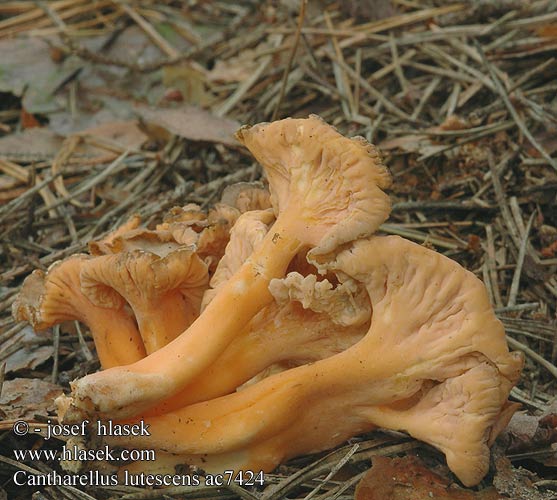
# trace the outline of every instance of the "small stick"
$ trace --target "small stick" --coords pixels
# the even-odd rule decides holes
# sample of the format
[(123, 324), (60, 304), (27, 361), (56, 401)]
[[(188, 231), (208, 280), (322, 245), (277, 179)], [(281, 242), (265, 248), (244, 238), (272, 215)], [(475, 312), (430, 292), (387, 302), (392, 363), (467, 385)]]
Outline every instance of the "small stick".
[(490, 281), (492, 285), (493, 294), (496, 306), (499, 308), (503, 306), (501, 295), (498, 282), (498, 278), (496, 269), (495, 254), (495, 248), (493, 234), (493, 227), (489, 224), (484, 228), (486, 229), (487, 243), (487, 248), (486, 261), (489, 273)]
[(415, 120), (418, 118), (423, 108), (441, 81), (441, 79), (438, 75), (437, 77), (433, 78), (427, 86), (423, 93), (418, 105), (413, 112), (411, 116), (412, 119)]
[(271, 119), (272, 121), (276, 120), (284, 97), (288, 78), (297, 49), (299, 42), (305, 16), (305, 12), (307, 3), (307, 0), (301, 0), (300, 9), (298, 17), (298, 21), (293, 44), (291, 50), (283, 76), (278, 100)]
[(534, 218), (536, 212), (534, 211), (531, 215), (527, 224), (519, 249), (516, 266), (511, 285), (507, 307), (511, 307), (515, 305), (518, 293), (520, 279), (527, 247), (528, 238)]
[(354, 115), (359, 115), (360, 93), (360, 86), (361, 70), (362, 56), (362, 52), (361, 48), (357, 48), (355, 56), (356, 59), (355, 64), (355, 70), (357, 77), (355, 80), (355, 84), (353, 93), (354, 97)]
[(555, 63), (555, 57), (551, 57), (551, 58), (545, 61), (531, 69), (525, 73), (519, 78), (515, 82), (509, 89), (509, 94), (515, 90), (523, 84), (532, 78), (535, 74), (540, 73), (550, 66)]
[(177, 58), (180, 56), (180, 52), (173, 47), (154, 29), (152, 25), (148, 22), (129, 5), (125, 3), (115, 2), (115, 4), (122, 8), (140, 27), (152, 40), (168, 57)]
[(5, 377), (6, 363), (7, 362), (3, 362), (0, 366), (0, 399), (2, 395), (2, 393), (3, 385)]
[(496, 197), (501, 213), (502, 217), (517, 248), (520, 248), (521, 240), (519, 234), (506, 201), (506, 196), (502, 186), (494, 164), (493, 156), (490, 152), (488, 156), (488, 161), (491, 173), (492, 181)]
[(342, 457), (337, 464), (335, 464), (327, 475), (309, 494), (305, 496), (304, 500), (309, 500), (314, 497), (327, 482), (344, 466), (359, 448), (359, 443), (353, 444), (353, 446), (344, 457)]
[[(396, 69), (396, 65), (393, 61), (373, 73), (367, 78), (367, 82), (371, 84), (373, 82), (382, 78), (386, 76)], [(410, 49), (401, 56), (398, 60), (399, 64), (405, 63), (409, 61), (416, 55), (416, 51), (414, 49)]]
[[(215, 109), (214, 112), (217, 116), (222, 116), (229, 112), (243, 97), (246, 93), (255, 83), (260, 77), (271, 62), (272, 56), (268, 55), (263, 58), (257, 68), (248, 79), (241, 83), (232, 95)], [(282, 37), (277, 41), (277, 45), (282, 42)]]
[(74, 321), (74, 325), (75, 325), (78, 337), (78, 340), (83, 353), (87, 361), (91, 361), (95, 358), (94, 357), (86, 342), (85, 341), (80, 325), (78, 321)]
[(395, 69), (395, 73), (399, 81), (400, 86), (403, 93), (407, 93), (408, 89), (408, 83), (404, 75), (400, 61), (398, 53), (397, 46), (392, 30), (389, 34), (389, 41), (392, 57), (393, 62)]
[[(345, 116), (348, 120), (354, 113), (353, 98), (347, 76), (345, 71), (343, 68), (346, 64), (340, 47), (337, 38), (334, 36), (330, 36), (330, 41), (336, 56), (336, 60), (343, 65), (333, 62), (333, 72), (340, 96), (344, 98), (341, 101), (341, 106)], [(332, 21), (331, 21), (329, 13), (325, 11), (325, 20), (329, 29), (333, 29)], [(359, 80), (356, 76), (354, 80)]]
[(60, 336), (60, 325), (56, 325), (53, 330), (53, 345), (54, 357), (52, 370), (51, 377), (51, 382), (56, 383), (58, 378), (59, 358)]
[(507, 341), (512, 348), (517, 349), (522, 351), (529, 357), (545, 368), (548, 371), (557, 379), (557, 367), (548, 361), (536, 352), (531, 349), (517, 340), (507, 335)]

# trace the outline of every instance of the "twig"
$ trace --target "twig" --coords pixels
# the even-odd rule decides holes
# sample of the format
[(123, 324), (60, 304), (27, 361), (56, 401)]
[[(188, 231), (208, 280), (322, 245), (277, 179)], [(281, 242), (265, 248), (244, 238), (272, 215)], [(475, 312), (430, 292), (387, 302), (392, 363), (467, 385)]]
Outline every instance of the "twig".
[(304, 497), (304, 500), (309, 500), (314, 497), (327, 482), (343, 467), (359, 448), (360, 445), (357, 442), (346, 454), (338, 463), (334, 465), (329, 473), (309, 494)]
[(500, 292), (497, 272), (496, 270), (495, 253), (495, 249), (492, 226), (489, 224), (485, 227), (487, 239), (487, 245), (486, 262), (492, 289), (496, 306), (499, 308), (503, 305)]
[(516, 266), (511, 285), (507, 307), (515, 306), (520, 282), (520, 278), (525, 257), (528, 240), (529, 235), (536, 211), (531, 214), (524, 233), (522, 239), (519, 249)]
[(524, 352), (528, 356), (546, 369), (553, 377), (557, 378), (557, 367), (530, 348), (524, 344), (515, 339), (511, 337), (507, 336), (507, 341), (511, 347), (519, 350)]
[(55, 325), (53, 329), (53, 354), (54, 352), (53, 365), (51, 375), (51, 382), (56, 384), (58, 377), (59, 356), (60, 340), (60, 325)]
[(2, 395), (4, 381), (5, 377), (6, 366), (6, 362), (2, 362), (0, 365), (0, 399)]
[(301, 31), (304, 23), (307, 0), (302, 0), (300, 3), (300, 7), (295, 35), (293, 43), (283, 75), (279, 96), (271, 119), (276, 120), (278, 116), (279, 112), (285, 93), (286, 86), (288, 78), (299, 43)]

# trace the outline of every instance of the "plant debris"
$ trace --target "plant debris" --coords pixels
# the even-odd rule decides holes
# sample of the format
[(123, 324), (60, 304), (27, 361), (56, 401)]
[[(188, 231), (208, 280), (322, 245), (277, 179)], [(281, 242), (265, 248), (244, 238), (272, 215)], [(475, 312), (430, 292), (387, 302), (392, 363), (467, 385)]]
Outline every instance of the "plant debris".
[[(255, 123), (288, 116), (303, 117), (316, 112), (346, 135), (360, 135), (379, 146), (394, 177), (392, 216), (380, 229), (434, 247), (483, 279), (512, 349), (524, 351), (527, 360), (522, 379), (510, 395), (533, 419), (551, 413), (557, 392), (557, 99), (557, 14), (554, 1), (404, 0), (349, 2), (283, 0), (279, 2), (193, 2), (138, 0), (133, 2), (69, 0), (30, 2), (7, 0), (0, 4), (0, 249), (0, 365), (19, 355), (17, 370), (3, 370), (3, 398), (15, 377), (67, 386), (69, 381), (99, 368), (88, 329), (70, 322), (36, 345), (51, 350), (38, 358), (11, 317), (11, 306), (24, 278), (35, 268), (42, 269), (74, 253), (138, 213), (150, 228), (168, 209), (194, 202), (205, 208), (214, 203), (228, 184), (259, 179), (260, 171), (246, 151), (229, 139), (235, 124)], [(146, 490), (130, 487), (46, 488), (39, 498), (181, 498), (350, 499), (373, 455), (397, 456), (420, 445), (401, 436), (374, 434), (338, 449), (327, 456), (309, 456), (286, 463), (267, 476), (264, 490), (248, 490), (237, 487)], [(501, 495), (514, 498), (550, 496), (555, 487), (555, 471), (544, 443), (509, 455), (513, 461), (532, 468), (528, 482), (514, 467), (498, 473), (493, 483)], [(13, 460), (13, 446), (40, 447), (40, 435), (17, 441), (7, 423), (0, 446), (0, 476), (9, 499), (28, 499), (38, 488), (16, 488), (10, 480), (17, 467), (48, 472), (59, 464), (39, 462), (25, 464)], [(545, 466), (530, 458), (538, 458), (542, 446)], [(114, 133), (116, 123), (127, 123), (122, 132)], [(155, 112), (155, 121), (138, 110)], [(437, 464), (444, 460), (429, 450)]]

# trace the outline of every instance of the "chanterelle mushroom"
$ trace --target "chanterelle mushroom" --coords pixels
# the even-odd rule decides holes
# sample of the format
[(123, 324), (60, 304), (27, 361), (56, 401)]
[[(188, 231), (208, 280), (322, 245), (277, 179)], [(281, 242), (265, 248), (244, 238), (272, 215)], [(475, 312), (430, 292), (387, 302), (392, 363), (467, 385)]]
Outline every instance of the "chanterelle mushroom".
[(511, 418), (506, 399), (519, 376), (523, 360), (521, 353), (509, 353), (503, 327), (492, 310), (484, 286), (475, 276), (444, 256), (398, 237), (373, 237), (353, 243), (335, 256), (314, 263), (323, 271), (334, 272), (340, 280), (349, 279), (365, 284), (373, 311), (371, 326), (363, 339), (339, 354), (273, 375), (236, 393), (149, 418), (150, 436), (115, 441), (129, 446), (156, 448), (170, 453), (194, 455), (205, 454), (206, 467), (210, 469), (213, 454), (220, 467), (225, 456), (228, 469), (270, 470), (287, 458), (332, 447), (352, 436), (379, 426), (406, 431), (444, 451), (451, 469), (465, 485), (476, 485), (488, 471), (489, 444), (502, 427), (501, 421)]
[(208, 284), (207, 267), (191, 248), (182, 247), (162, 256), (140, 250), (101, 256), (88, 260), (81, 271), (81, 287), (84, 294), (94, 303), (101, 306), (114, 301), (114, 296), (123, 297), (129, 304), (134, 312), (145, 347), (148, 354), (157, 350), (166, 345), (192, 323), (199, 313), (202, 296)]
[(81, 292), (80, 274), (83, 266), (92, 260), (88, 255), (74, 255), (62, 261), (57, 262), (50, 267), (46, 274), (40, 270), (36, 270), (26, 278), (21, 291), (13, 305), (13, 314), (15, 319), (29, 321), (36, 330), (42, 330), (60, 322), (70, 320), (79, 320), (90, 328), (102, 367), (107, 368), (132, 363), (144, 357), (145, 350), (133, 317), (124, 308), (124, 302), (121, 297), (115, 295), (101, 306), (93, 303)]
[(310, 254), (316, 255), (331, 251), (337, 246), (373, 233), (388, 216), (390, 209), (389, 197), (382, 191), (390, 185), (390, 177), (374, 147), (361, 138), (347, 139), (315, 115), (307, 119), (289, 119), (242, 128), (237, 136), (262, 164), (267, 174), (274, 208), (277, 215), (276, 222), (250, 257), (222, 288), (190, 328), (170, 344), (132, 365), (96, 373), (73, 383), (73, 410), (67, 418), (79, 418), (80, 411), (95, 412), (112, 418), (130, 416), (148, 408), (158, 401), (174, 394), (214, 362), (256, 313), (273, 300), (268, 287), (271, 279), (283, 277), (291, 260), (302, 248), (310, 248)]

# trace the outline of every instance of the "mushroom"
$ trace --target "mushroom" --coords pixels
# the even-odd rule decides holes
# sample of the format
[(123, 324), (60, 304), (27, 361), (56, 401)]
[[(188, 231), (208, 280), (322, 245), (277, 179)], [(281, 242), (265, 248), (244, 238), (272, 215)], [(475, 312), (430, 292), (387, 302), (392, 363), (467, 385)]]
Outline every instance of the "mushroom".
[[(368, 299), (362, 286), (350, 279), (334, 288), (329, 281), (313, 274), (302, 275), (296, 270), (318, 272), (306, 262), (305, 257), (293, 260), (296, 271), (290, 272), (285, 279), (273, 279), (270, 284), (270, 290), (275, 300), (257, 313), (235, 340), (215, 361), (210, 367), (184, 387), (175, 395), (149, 409), (147, 415), (157, 415), (196, 402), (213, 398), (232, 392), (239, 386), (265, 376), (270, 373), (327, 357), (342, 351), (360, 339), (366, 332), (371, 313)], [(224, 257), (220, 261), (211, 282), (212, 289), (206, 291), (202, 300), (205, 306), (236, 271), (261, 242), (274, 218), (270, 210), (249, 211), (241, 215), (232, 229)]]
[(61, 322), (71, 320), (77, 320), (87, 325), (91, 331), (102, 368), (124, 365), (135, 362), (145, 356), (145, 350), (133, 317), (125, 308), (123, 299), (115, 293), (100, 306), (91, 302), (81, 291), (80, 273), (84, 265), (91, 261), (91, 256), (79, 254), (54, 263), (46, 273), (38, 269), (25, 279), (22, 289), (13, 305), (13, 315), (16, 320), (30, 322), (34, 329), (42, 330)]
[(264, 210), (272, 207), (270, 199), (270, 194), (268, 190), (264, 188), (263, 184), (259, 182), (239, 182), (226, 187), (222, 193), (221, 202), (237, 208), (242, 213), (255, 210)]
[(147, 447), (182, 456), (175, 460), (203, 454), (207, 469), (211, 469), (212, 456), (222, 467), (222, 456), (227, 458), (226, 469), (270, 470), (288, 458), (333, 447), (350, 437), (378, 426), (405, 431), (445, 452), (450, 468), (466, 486), (476, 485), (488, 471), (489, 445), (515, 410), (507, 401), (510, 390), (518, 379), (523, 362), (522, 353), (509, 353), (503, 327), (493, 312), (484, 286), (474, 275), (440, 254), (395, 236), (357, 240), (334, 256), (318, 256), (311, 260), (321, 272), (335, 273), (339, 281), (354, 280), (365, 285), (373, 311), (371, 325), (363, 339), (338, 354), (272, 375), (238, 392), (149, 418), (150, 436), (110, 440), (120, 445)]
[(202, 295), (207, 286), (208, 280), (207, 267), (191, 247), (182, 247), (160, 256), (140, 249), (117, 254), (100, 256), (87, 261), (81, 271), (81, 287), (84, 294), (95, 304), (102, 307), (114, 301), (114, 297), (123, 297), (130, 305), (137, 321), (147, 354), (151, 353), (165, 346), (193, 322), (199, 313)]
[(72, 386), (72, 410), (66, 415), (66, 419), (81, 418), (82, 412), (118, 418), (137, 414), (180, 390), (213, 363), (257, 312), (274, 299), (268, 287), (271, 279), (283, 277), (292, 259), (303, 249), (310, 248), (308, 255), (317, 255), (332, 251), (338, 246), (373, 233), (388, 216), (390, 209), (389, 197), (381, 190), (390, 186), (390, 177), (374, 147), (361, 138), (347, 139), (315, 115), (307, 119), (288, 119), (240, 129), (237, 136), (263, 165), (269, 181), (272, 201), (277, 218), (273, 226), (243, 265), (225, 284), (199, 317), (185, 332), (168, 345), (134, 364), (93, 374), (74, 382)]
[(123, 224), (113, 231), (110, 232), (102, 238), (98, 240), (90, 241), (88, 245), (89, 251), (94, 256), (115, 253), (122, 250), (118, 249), (118, 243), (123, 236), (137, 229), (141, 223), (141, 219), (139, 215), (135, 214)]
[(304, 277), (294, 271), (283, 280), (273, 280), (271, 288), (276, 300), (264, 308), (252, 319), (231, 345), (200, 375), (196, 377), (177, 394), (149, 409), (144, 416), (159, 415), (190, 404), (215, 398), (239, 390), (271, 373), (275, 373), (332, 356), (343, 351), (361, 339), (368, 330), (371, 313), (365, 289), (349, 279), (335, 288), (326, 280), (317, 281), (317, 277), (313, 275)]
[(254, 210), (242, 214), (237, 220), (230, 233), (230, 238), (223, 256), (218, 263), (210, 282), (210, 288), (205, 292), (202, 302), (202, 310), (204, 310), (209, 303), (226, 283), (250, 256), (253, 252), (255, 247), (261, 244), (262, 240), (268, 232), (270, 225), (274, 222), (275, 218), (271, 210)]

